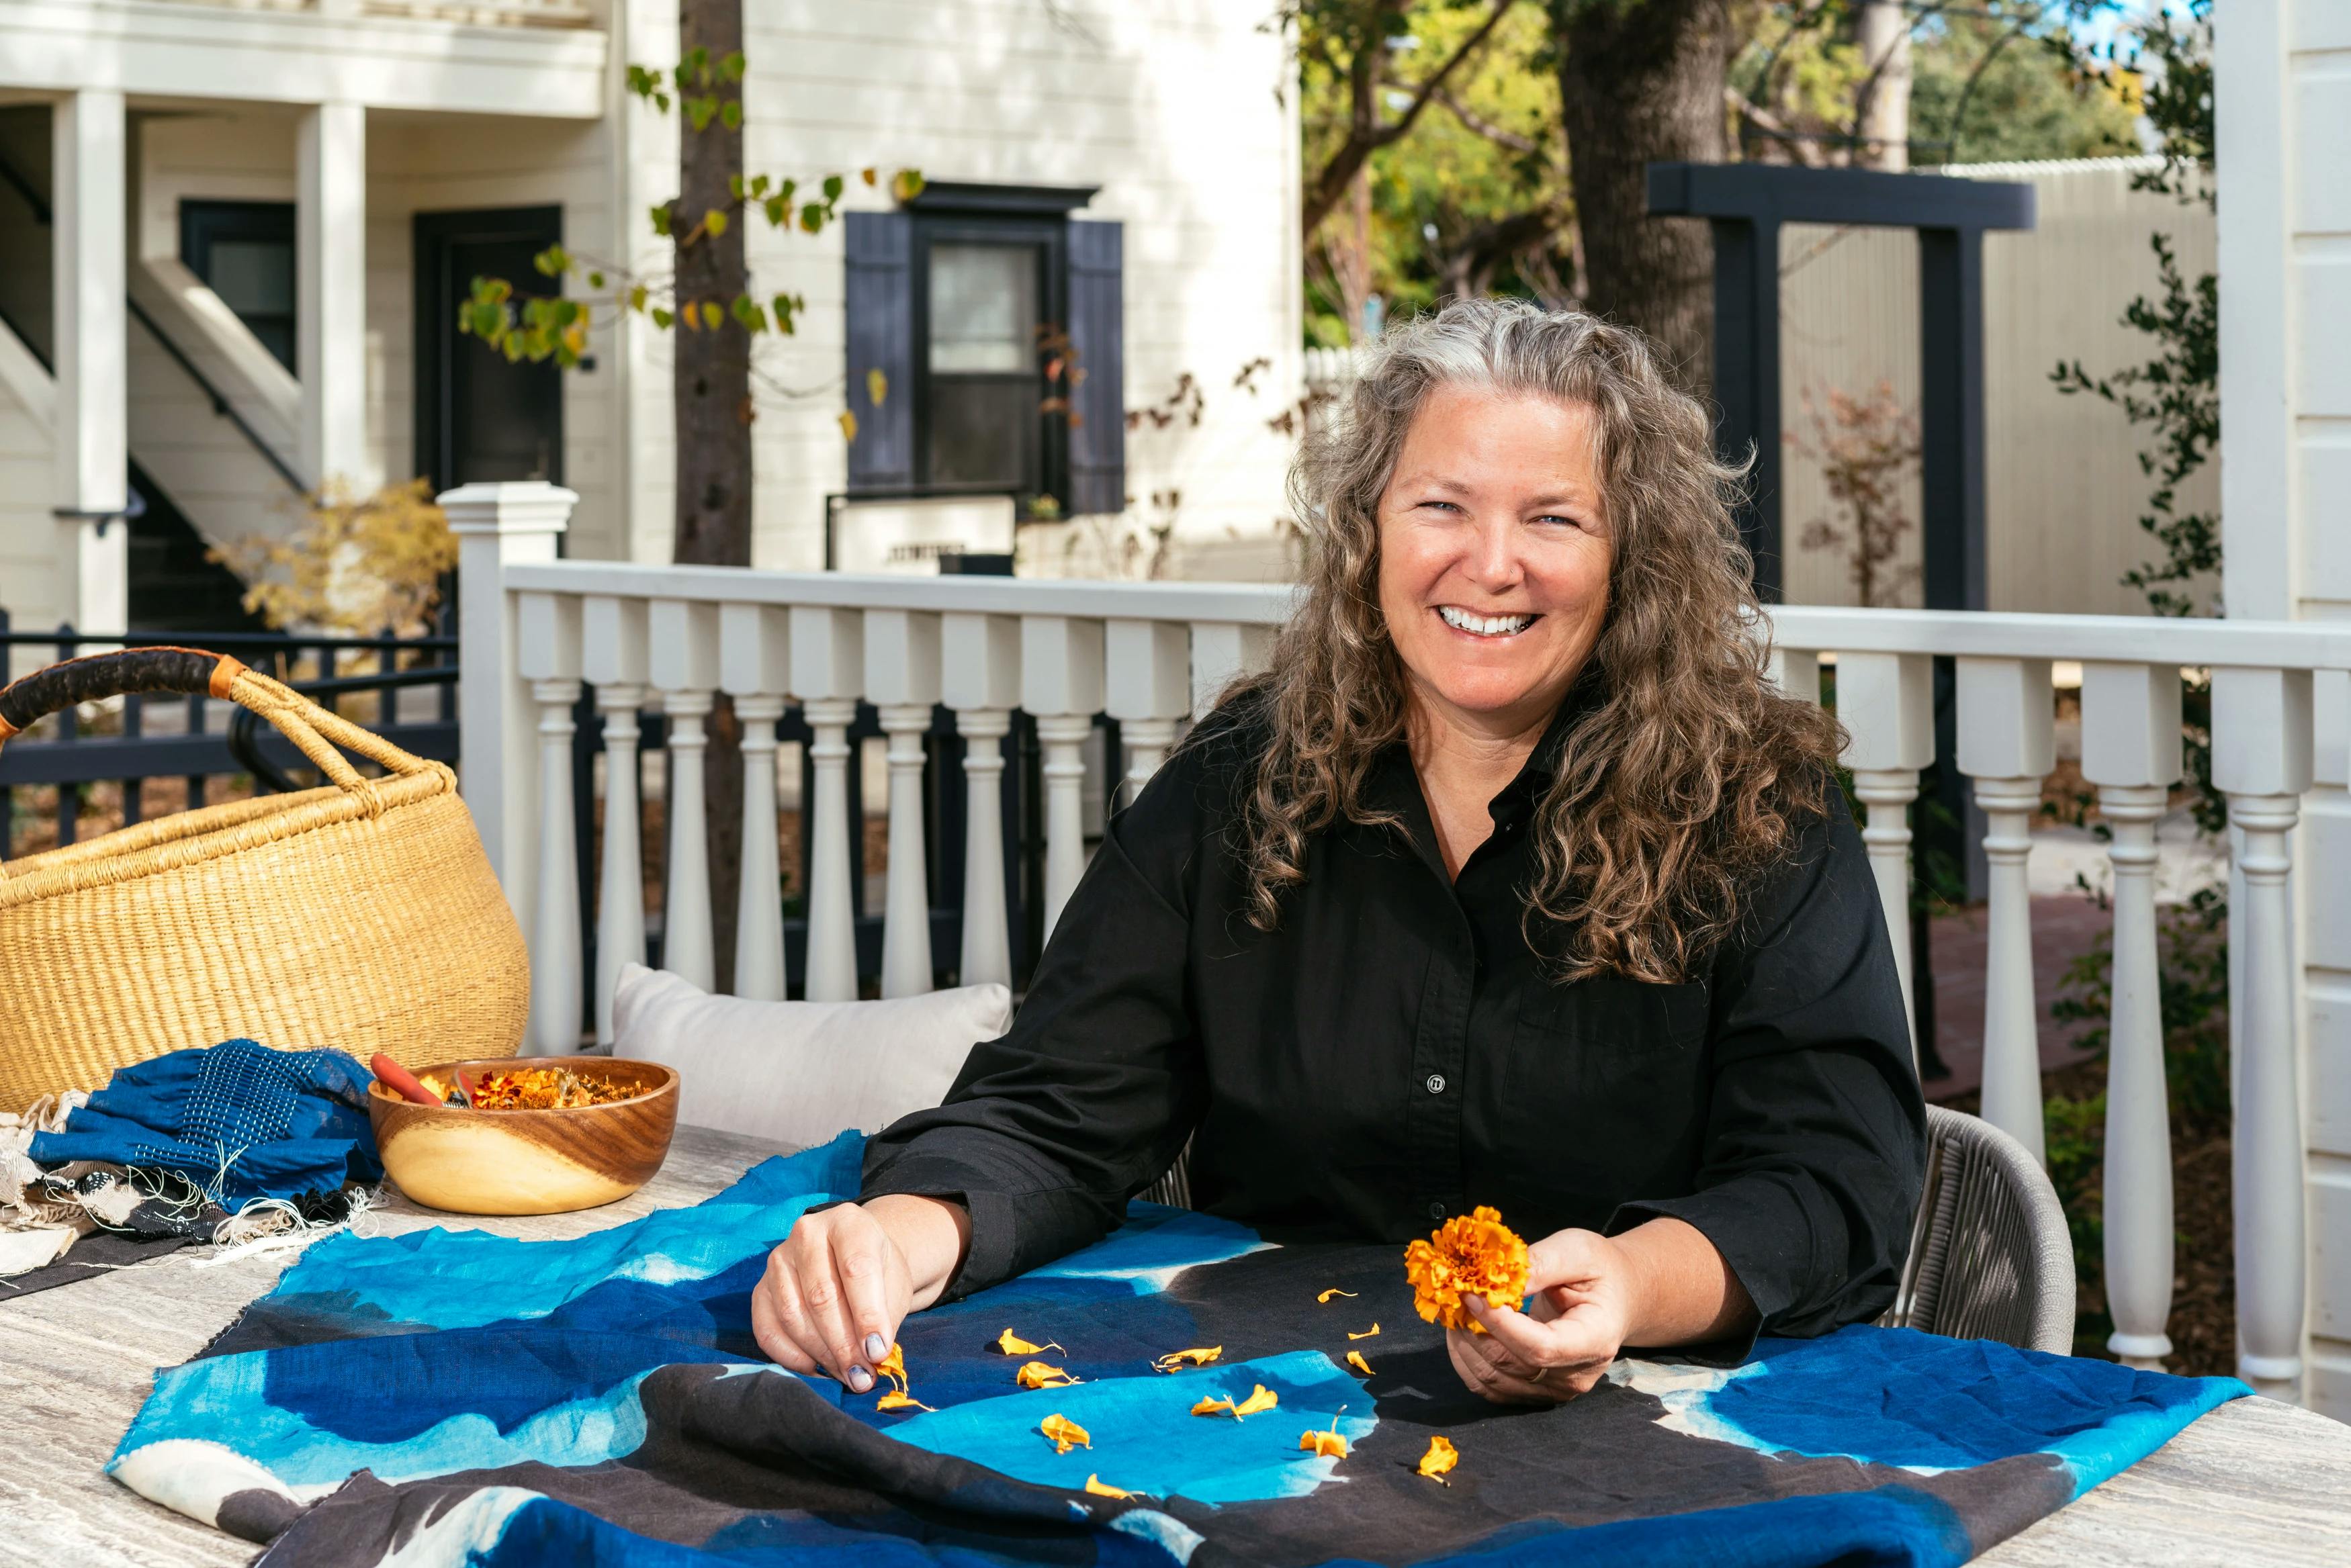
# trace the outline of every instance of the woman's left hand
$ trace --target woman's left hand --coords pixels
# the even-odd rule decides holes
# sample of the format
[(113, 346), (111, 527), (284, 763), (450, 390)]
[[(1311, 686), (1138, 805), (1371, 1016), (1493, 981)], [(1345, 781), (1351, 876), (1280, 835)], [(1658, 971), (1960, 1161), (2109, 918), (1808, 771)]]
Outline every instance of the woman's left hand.
[(1638, 1266), (1619, 1241), (1586, 1230), (1562, 1230), (1530, 1246), (1529, 1293), (1522, 1310), (1489, 1307), (1481, 1297), (1465, 1297), (1469, 1311), (1487, 1333), (1448, 1329), (1446, 1341), (1452, 1364), (1468, 1386), (1497, 1404), (1552, 1404), (1571, 1399), (1594, 1387), (1619, 1352), (1638, 1309)]

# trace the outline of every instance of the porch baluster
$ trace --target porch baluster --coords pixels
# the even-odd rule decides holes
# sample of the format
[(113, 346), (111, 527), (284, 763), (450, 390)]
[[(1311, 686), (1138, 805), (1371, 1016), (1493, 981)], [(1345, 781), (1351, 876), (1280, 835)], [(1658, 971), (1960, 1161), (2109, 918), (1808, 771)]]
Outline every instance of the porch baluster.
[(1081, 789), (1085, 772), (1081, 750), (1103, 700), (1103, 623), (1058, 616), (1029, 616), (1022, 618), (1023, 704), (1034, 717), (1044, 758), (1042, 767), (1046, 802), (1046, 858), (1043, 892), (1045, 928), (1049, 937), (1085, 867)]
[(2228, 793), (2231, 818), (2242, 835), (2243, 909), (2232, 912), (2232, 938), (2242, 954), (2232, 1147), (2239, 1371), (2261, 1394), (2299, 1403), (2305, 1291), (2304, 1133), (2298, 1090), (2292, 911), (2288, 877), (2300, 795), (2313, 784), (2312, 676), (2304, 670), (2216, 669), (2212, 673), (2214, 782)]
[(640, 813), (639, 711), (648, 698), (647, 617), (643, 602), (594, 595), (582, 604), (582, 671), (593, 689), (603, 724), (605, 774), (596, 945), (595, 1039), (601, 1046), (613, 1041), (613, 999), (623, 966), (646, 961)]
[(1119, 732), (1128, 753), (1125, 800), (1139, 794), (1175, 742), (1177, 723), (1190, 708), (1190, 642), (1187, 628), (1180, 623), (1114, 618), (1105, 628), (1105, 711), (1119, 722)]
[(734, 994), (749, 999), (779, 1002), (788, 993), (778, 829), (777, 723), (786, 711), (789, 687), (789, 615), (779, 607), (726, 603), (719, 610), (721, 686), (732, 694), (740, 726), (743, 777), (740, 869), (734, 976)]
[(956, 711), (957, 732), (967, 743), (964, 765), (967, 795), (963, 923), (957, 977), (961, 984), (1011, 983), (1011, 971), (1001, 812), (1002, 741), (1010, 732), (1011, 711), (1020, 701), (1020, 627), (1013, 617), (950, 613), (941, 617), (941, 699)]
[(537, 728), (539, 740), (537, 873), (529, 944), (531, 991), (528, 1033), (532, 1049), (539, 1054), (569, 1054), (580, 1049), (581, 959), (571, 765), (574, 707), (581, 691), (580, 607), (576, 598), (547, 594), (525, 594), (517, 604), (518, 668), (539, 711)]
[(1837, 714), (1851, 737), (1844, 757), (1854, 774), (1855, 795), (1868, 808), (1863, 840), (1876, 877), (1911, 1033), (1915, 1064), (1917, 1048), (1916, 1019), (1912, 1008), (1912, 971), (1909, 914), (1911, 833), (1906, 814), (1918, 789), (1918, 772), (1935, 761), (1931, 659), (1918, 654), (1840, 653), (1837, 665)]
[(895, 610), (872, 610), (864, 616), (866, 685), (887, 741), (889, 830), (881, 993), (886, 999), (928, 992), (934, 986), (923, 778), (925, 763), (925, 739), (941, 691), (941, 628), (938, 615)]
[(1774, 645), (1767, 659), (1766, 676), (1787, 695), (1816, 704), (1821, 701), (1819, 650), (1791, 648)]
[(670, 719), (666, 813), (668, 825), (664, 922), (664, 968), (707, 991), (715, 985), (715, 958), (704, 794), (706, 739), (705, 722), (714, 709), (716, 685), (716, 606), (676, 600), (653, 600), (650, 610), (650, 663), (653, 684), (663, 694), (663, 706)]
[(803, 826), (810, 846), (805, 997), (810, 1001), (853, 1001), (860, 992), (851, 879), (862, 857), (849, 838), (847, 786), (848, 728), (854, 721), (863, 677), (861, 611), (798, 605), (789, 611), (792, 684), (813, 735), (809, 750), (813, 774), (811, 798), (804, 804)]
[(1984, 1053), (1980, 1096), (1981, 1114), (2046, 1163), (2027, 869), (2031, 818), (2039, 808), (2043, 780), (2054, 766), (2054, 719), (2050, 660), (1959, 658), (1957, 661), (1958, 760), (1989, 823), (1983, 844), (1989, 864)]
[(2181, 777), (2179, 675), (2175, 666), (2094, 662), (2085, 664), (2083, 693), (2083, 774), (2098, 790), (2099, 809), (2110, 830), (2113, 920), (2108, 1096), (2104, 1176), (2105, 1278), (2114, 1328), (2107, 1347), (2127, 1365), (2158, 1370), (2172, 1347), (2166, 1330), (2171, 1304), (2174, 1260), (2172, 1172), (2164, 1066), (2154, 890), (2155, 826), (2166, 810), (2168, 788)]

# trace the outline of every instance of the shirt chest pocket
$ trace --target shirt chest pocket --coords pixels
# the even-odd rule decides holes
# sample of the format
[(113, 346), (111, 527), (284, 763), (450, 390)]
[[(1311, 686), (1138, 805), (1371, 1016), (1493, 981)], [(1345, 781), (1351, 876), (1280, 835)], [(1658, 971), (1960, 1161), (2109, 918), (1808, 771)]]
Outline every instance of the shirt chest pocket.
[(1554, 1140), (1568, 1132), (1607, 1145), (1675, 1146), (1695, 1137), (1705, 1116), (1709, 996), (1706, 984), (1649, 985), (1614, 976), (1603, 976), (1565, 985), (1536, 983), (1522, 996), (1504, 1083), (1503, 1121), (1514, 1144), (1529, 1137)]

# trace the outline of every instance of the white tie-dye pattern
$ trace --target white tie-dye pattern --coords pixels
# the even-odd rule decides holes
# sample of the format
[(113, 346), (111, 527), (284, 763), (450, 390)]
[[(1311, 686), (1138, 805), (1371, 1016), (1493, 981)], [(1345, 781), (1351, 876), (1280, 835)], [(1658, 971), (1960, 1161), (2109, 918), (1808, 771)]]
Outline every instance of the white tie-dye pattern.
[[(298, 1503), (307, 1501), (255, 1461), (224, 1445), (204, 1439), (174, 1438), (150, 1443), (120, 1457), (108, 1467), (110, 1473), (139, 1495), (211, 1527), (218, 1528), (218, 1510), (229, 1496), (240, 1491), (258, 1490), (275, 1493)], [(308, 1489), (314, 1499), (334, 1488)]]
[(1124, 1511), (1111, 1521), (1109, 1528), (1153, 1542), (1167, 1552), (1178, 1564), (1187, 1564), (1195, 1552), (1206, 1539), (1170, 1515), (1153, 1510), (1136, 1509)]
[(522, 1488), (491, 1487), (468, 1494), (380, 1559), (378, 1568), (441, 1568), (469, 1563), (496, 1547), (512, 1516), (529, 1502), (540, 1500), (541, 1494)]

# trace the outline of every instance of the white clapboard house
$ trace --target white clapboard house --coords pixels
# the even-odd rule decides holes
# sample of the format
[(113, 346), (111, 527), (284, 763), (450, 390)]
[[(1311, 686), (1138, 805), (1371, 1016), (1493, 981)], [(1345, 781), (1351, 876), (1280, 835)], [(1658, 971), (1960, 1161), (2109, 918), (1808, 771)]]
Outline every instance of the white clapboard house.
[[(204, 546), (292, 526), (302, 493), (322, 484), (550, 479), (580, 496), (565, 550), (575, 558), (668, 559), (673, 481), (670, 342), (648, 324), (599, 322), (589, 369), (508, 364), (456, 331), (457, 306), (476, 275), (544, 286), (529, 259), (549, 244), (658, 275), (666, 260), (646, 214), (676, 190), (677, 123), (627, 92), (627, 67), (669, 67), (680, 57), (676, 0), (0, 0), (0, 603), (19, 628), (204, 622), (229, 587), (204, 566)], [(744, 0), (747, 167), (800, 182), (847, 172), (849, 220), (815, 237), (749, 225), (754, 288), (806, 297), (798, 336), (762, 342), (758, 363), (756, 560), (774, 567), (838, 564), (928, 568), (939, 548), (1010, 549), (1016, 515), (1062, 518), (1020, 531), (1024, 574), (1279, 572), (1272, 534), (1287, 441), (1268, 426), (1298, 387), (1296, 99), (1260, 0)], [(1075, 424), (1041, 406), (1038, 331), (1063, 327), (1086, 369)], [(1127, 435), (1122, 409), (1167, 403), (1186, 376), (1205, 389), (1199, 412)], [(887, 175), (907, 167), (931, 182), (911, 205), (891, 201)], [(1169, 525), (1188, 548), (1159, 548), (1150, 530)], [(884, 372), (882, 406), (866, 397), (867, 369)]]

